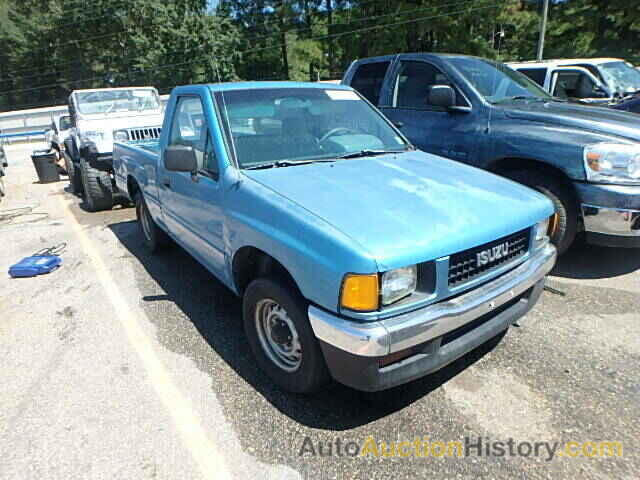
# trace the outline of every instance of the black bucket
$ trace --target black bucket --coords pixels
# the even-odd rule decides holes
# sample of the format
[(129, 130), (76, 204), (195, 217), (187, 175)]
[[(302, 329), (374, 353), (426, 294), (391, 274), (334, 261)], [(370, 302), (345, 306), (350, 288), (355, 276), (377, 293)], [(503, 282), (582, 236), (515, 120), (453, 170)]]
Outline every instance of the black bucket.
[(47, 150), (48, 151), (34, 151), (31, 157), (39, 179), (40, 184), (56, 182), (60, 180), (59, 170), (56, 161), (55, 152)]

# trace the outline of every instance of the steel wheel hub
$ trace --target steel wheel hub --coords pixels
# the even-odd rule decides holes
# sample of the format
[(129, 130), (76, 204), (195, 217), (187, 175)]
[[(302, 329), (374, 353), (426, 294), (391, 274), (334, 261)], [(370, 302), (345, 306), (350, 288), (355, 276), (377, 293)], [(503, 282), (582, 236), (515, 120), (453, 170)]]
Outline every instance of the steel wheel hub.
[(297, 331), (294, 324), (283, 307), (273, 300), (264, 298), (257, 303), (255, 313), (255, 325), (259, 340), (264, 352), (271, 361), (284, 371), (293, 372), (299, 368), (302, 360), (302, 349)]

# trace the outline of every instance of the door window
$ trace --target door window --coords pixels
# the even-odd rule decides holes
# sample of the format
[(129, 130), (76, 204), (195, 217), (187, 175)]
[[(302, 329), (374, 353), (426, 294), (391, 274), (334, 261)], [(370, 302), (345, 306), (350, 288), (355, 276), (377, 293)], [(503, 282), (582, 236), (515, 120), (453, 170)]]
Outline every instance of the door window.
[(218, 168), (213, 146), (213, 141), (208, 128), (201, 99), (195, 96), (185, 96), (178, 99), (171, 127), (171, 131), (169, 143), (170, 146), (174, 145), (189, 146), (193, 148), (196, 153), (198, 161), (198, 170), (218, 174)]
[(379, 101), (380, 93), (385, 76), (391, 62), (381, 62), (367, 63), (358, 67), (351, 82), (351, 86), (358, 91), (374, 105), (378, 105)]
[(456, 105), (466, 105), (465, 101), (445, 74), (437, 68), (429, 63), (413, 61), (405, 61), (401, 63), (400, 70), (396, 79), (394, 95), (395, 100), (394, 105), (398, 108), (425, 109), (440, 109), (440, 107), (436, 107), (429, 104), (429, 92), (430, 88), (436, 85), (447, 85), (452, 87), (456, 92)]
[(578, 99), (597, 98), (603, 95), (598, 91), (597, 86), (591, 78), (583, 72), (577, 71), (561, 71), (556, 73), (556, 82), (553, 95), (562, 98), (574, 98)]

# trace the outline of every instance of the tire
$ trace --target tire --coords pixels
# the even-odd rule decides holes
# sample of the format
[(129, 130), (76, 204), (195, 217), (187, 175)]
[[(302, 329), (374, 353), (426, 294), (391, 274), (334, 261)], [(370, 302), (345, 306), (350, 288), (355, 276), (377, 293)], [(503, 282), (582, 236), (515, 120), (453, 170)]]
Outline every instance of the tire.
[[(316, 392), (330, 382), (330, 376), (321, 349), (309, 322), (307, 313), (308, 303), (297, 291), (295, 286), (268, 278), (260, 278), (251, 282), (245, 292), (243, 299), (243, 318), (245, 332), (252, 351), (259, 365), (278, 386), (287, 391), (306, 394)], [(292, 346), (290, 342), (294, 345), (297, 336), (300, 352), (297, 362), (293, 353), (285, 361), (270, 345), (276, 344)], [(261, 324), (265, 314), (267, 319), (275, 318), (280, 327), (279, 333), (272, 328), (272, 335), (267, 335)], [(294, 326), (296, 336), (286, 322)], [(288, 352), (298, 351), (295, 347)]]
[(550, 240), (556, 246), (559, 255), (565, 253), (575, 240), (577, 232), (579, 211), (577, 203), (571, 191), (559, 180), (551, 176), (532, 171), (516, 171), (505, 173), (507, 177), (532, 188), (542, 193), (550, 199), (554, 205), (556, 214), (552, 219), (550, 226)]
[(145, 201), (141, 193), (139, 192), (134, 196), (134, 201), (139, 229), (144, 241), (145, 245), (152, 253), (156, 253), (171, 243), (169, 236), (159, 227), (157, 225), (150, 214)]
[(80, 164), (80, 168), (82, 181), (84, 192), (84, 198), (88, 210), (94, 212), (104, 210), (112, 209), (114, 204), (113, 195), (113, 189), (110, 175), (106, 172), (101, 171), (91, 167), (85, 159), (81, 157)]
[(0, 202), (1, 204), (2, 200), (6, 193), (4, 181), (4, 180), (0, 175)]
[(83, 191), (83, 185), (81, 175), (78, 168), (71, 159), (67, 153), (63, 154), (65, 163), (65, 167), (69, 181), (70, 187), (71, 192), (77, 195), (82, 195)]

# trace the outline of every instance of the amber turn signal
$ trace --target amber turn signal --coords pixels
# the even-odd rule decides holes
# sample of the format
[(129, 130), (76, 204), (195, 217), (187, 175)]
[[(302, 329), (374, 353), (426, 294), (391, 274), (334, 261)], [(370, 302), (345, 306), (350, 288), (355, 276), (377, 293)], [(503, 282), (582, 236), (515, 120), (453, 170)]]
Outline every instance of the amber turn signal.
[(372, 311), (377, 309), (379, 304), (379, 283), (377, 274), (365, 275), (347, 274), (343, 282), (341, 297), (341, 307), (356, 311)]

